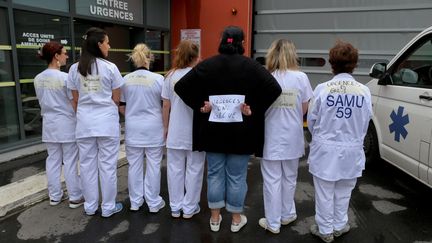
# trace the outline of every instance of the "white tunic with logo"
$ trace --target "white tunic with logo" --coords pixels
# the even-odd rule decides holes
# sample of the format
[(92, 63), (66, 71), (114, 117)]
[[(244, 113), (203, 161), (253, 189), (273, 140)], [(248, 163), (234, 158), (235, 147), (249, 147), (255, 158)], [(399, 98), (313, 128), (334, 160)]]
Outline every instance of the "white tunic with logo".
[(191, 69), (189, 66), (188, 68), (180, 69), (175, 70), (175, 71), (167, 76), (164, 82), (162, 93), (162, 98), (169, 100), (171, 104), (171, 109), (169, 121), (168, 134), (167, 138), (166, 147), (171, 149), (175, 149), (192, 150), (192, 132), (193, 114), (193, 110), (183, 102), (181, 98), (176, 94), (174, 90), (174, 86), (178, 80), (180, 80), (184, 75), (188, 73)]
[(344, 73), (337, 75), (331, 80), (317, 86), (314, 91), (314, 97), (308, 112), (308, 125), (309, 129), (312, 134), (312, 143), (310, 144), (309, 165), (309, 171), (315, 176), (328, 181), (337, 181), (343, 179), (349, 179), (360, 177), (365, 166), (365, 155), (363, 149), (363, 142), (372, 114), (371, 96), (368, 88), (355, 80), (350, 74)]
[(162, 110), (161, 95), (164, 77), (162, 75), (154, 73), (144, 69), (139, 69), (125, 76), (125, 84), (122, 88), (122, 96), (121, 101), (126, 102), (125, 125), (125, 140), (127, 146), (140, 147), (155, 147), (164, 146)]
[(278, 98), (266, 112), (265, 125), (265, 141), (264, 146), (263, 159), (268, 160), (286, 160), (299, 158), (304, 155), (303, 118), (302, 103), (307, 102), (312, 96), (312, 89), (308, 78), (305, 73), (298, 71), (275, 71), (272, 74), (278, 82), (282, 89), (282, 93)]
[(71, 91), (66, 87), (67, 75), (68, 74), (55, 69), (46, 69), (35, 77), (34, 82), (35, 91), (41, 108), (41, 114), (43, 118), (42, 141), (44, 142), (61, 143), (76, 142), (75, 136), (76, 116), (71, 103), (72, 98)]
[(70, 89), (79, 91), (79, 96), (77, 112), (76, 138), (99, 137), (120, 137), (120, 130), (118, 108), (112, 99), (112, 90), (119, 88), (123, 85), (124, 81), (116, 65), (104, 59), (96, 58), (96, 65), (92, 64), (92, 74), (85, 77), (80, 74), (77, 69), (77, 63), (71, 66), (69, 73), (67, 85)]

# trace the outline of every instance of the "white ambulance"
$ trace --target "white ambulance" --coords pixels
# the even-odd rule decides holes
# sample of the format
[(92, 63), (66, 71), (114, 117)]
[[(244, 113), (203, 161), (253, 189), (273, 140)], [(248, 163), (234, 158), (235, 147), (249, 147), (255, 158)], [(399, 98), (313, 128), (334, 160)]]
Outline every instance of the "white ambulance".
[(432, 27), (429, 27), (414, 38), (387, 64), (383, 63), (377, 63), (371, 68), (370, 75), (373, 79), (367, 85), (371, 92), (374, 115), (369, 127), (364, 143), (367, 160), (372, 161), (381, 158), (399, 168), (428, 186), (432, 188), (432, 150), (431, 146), (432, 140)]

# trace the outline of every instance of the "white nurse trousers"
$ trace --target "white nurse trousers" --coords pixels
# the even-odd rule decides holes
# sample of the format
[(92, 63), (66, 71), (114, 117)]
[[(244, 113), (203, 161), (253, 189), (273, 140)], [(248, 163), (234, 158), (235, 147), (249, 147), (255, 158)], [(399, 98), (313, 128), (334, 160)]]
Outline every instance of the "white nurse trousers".
[(294, 199), (298, 171), (299, 159), (285, 160), (268, 160), (262, 159), (261, 166), (261, 170), (263, 177), (263, 191), (264, 201), (265, 217), (269, 228), (276, 230), (280, 228), (282, 220), (287, 220), (296, 216), (296, 209)]
[(78, 173), (77, 160), (78, 162), (78, 148), (76, 142), (68, 143), (52, 143), (49, 142), (45, 143), (47, 148), (48, 156), (46, 160), (46, 172), (48, 184), (48, 188), (49, 196), (50, 200), (56, 201), (60, 201), (63, 195), (61, 180), (62, 162), (63, 164), (63, 171), (65, 179), (67, 191), (68, 191), (69, 200), (74, 201), (78, 200), (82, 198), (81, 186), (81, 182)]
[(178, 211), (182, 210), (184, 214), (193, 214), (199, 203), (201, 194), (205, 159), (205, 152), (194, 152), (189, 150), (175, 149), (171, 149), (167, 148), (167, 166), (168, 188), (171, 211)]
[(85, 200), (84, 209), (87, 214), (92, 214), (97, 210), (99, 202), (99, 177), (102, 199), (101, 207), (102, 213), (114, 211), (117, 192), (117, 166), (119, 147), (120, 144), (119, 137), (90, 137), (88, 138), (81, 138), (77, 140), (78, 148), (79, 146), (80, 168), (84, 198)]
[(348, 209), (352, 191), (356, 184), (357, 178), (349, 179), (344, 179), (336, 181), (327, 181), (314, 176), (313, 177), (315, 192), (315, 208), (316, 212), (315, 219), (321, 234), (330, 234), (334, 232), (334, 230), (342, 230), (348, 222)]
[[(141, 207), (144, 201), (144, 197), (149, 208), (157, 208), (162, 201), (162, 197), (160, 196), (161, 174), (161, 163), (163, 155), (163, 147), (134, 147), (126, 145), (126, 154), (129, 165), (128, 172), (128, 185), (131, 207)], [(146, 157), (146, 166), (145, 177), (144, 175), (144, 153)]]

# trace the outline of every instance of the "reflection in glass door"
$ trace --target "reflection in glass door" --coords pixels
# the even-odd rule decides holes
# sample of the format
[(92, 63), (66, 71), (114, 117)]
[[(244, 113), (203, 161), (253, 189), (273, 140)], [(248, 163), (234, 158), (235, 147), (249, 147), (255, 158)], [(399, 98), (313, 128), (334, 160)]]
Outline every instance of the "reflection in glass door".
[(128, 63), (128, 54), (131, 53), (133, 47), (138, 36), (142, 35), (144, 29), (135, 27), (131, 27), (100, 22), (96, 23), (93, 21), (84, 20), (80, 19), (75, 19), (74, 22), (75, 35), (76, 51), (75, 53), (78, 61), (79, 57), (79, 51), (82, 44), (83, 39), (82, 37), (85, 33), (88, 28), (93, 27), (98, 27), (104, 29), (107, 33), (109, 37), (111, 49), (110, 50), (107, 59), (115, 64), (123, 75), (133, 71), (133, 67), (129, 61)]
[(0, 48), (0, 148), (5, 147), (2, 145), (6, 145), (9, 143), (18, 141), (20, 138), (20, 131), (17, 107), (16, 100), (16, 95), (15, 82), (13, 81), (12, 74), (11, 47), (7, 45), (1, 45)]
[(10, 87), (9, 81), (5, 81), (1, 78), (0, 87), (0, 149), (9, 143), (18, 141), (20, 138), (19, 133), (19, 128), (18, 113), (16, 105), (16, 100), (15, 83)]
[[(62, 44), (68, 49), (70, 49), (70, 32), (69, 19), (65, 17), (37, 13), (18, 10), (14, 10), (15, 28), (15, 34), (17, 42), (17, 48), (20, 86), (21, 90), (22, 115), (24, 124), (25, 138), (40, 137), (42, 132), (42, 118), (38, 101), (35, 92), (33, 82), (34, 77), (39, 73), (48, 67), (45, 62), (37, 58), (37, 50), (45, 43), (51, 41), (56, 41)], [(68, 61), (70, 65), (71, 60)]]
[(7, 13), (6, 9), (0, 8), (0, 148), (4, 147), (8, 144), (14, 142), (19, 141), (20, 137), (20, 131), (16, 99), (16, 95), (15, 82), (13, 81), (12, 62), (12, 48), (10, 45), (9, 30), (7, 18)]
[(169, 38), (168, 33), (163, 31), (157, 30), (147, 30), (145, 37), (145, 43), (149, 46), (152, 51), (154, 60), (151, 65), (151, 70), (160, 73), (164, 74), (170, 68), (169, 63), (170, 65), (169, 48)]

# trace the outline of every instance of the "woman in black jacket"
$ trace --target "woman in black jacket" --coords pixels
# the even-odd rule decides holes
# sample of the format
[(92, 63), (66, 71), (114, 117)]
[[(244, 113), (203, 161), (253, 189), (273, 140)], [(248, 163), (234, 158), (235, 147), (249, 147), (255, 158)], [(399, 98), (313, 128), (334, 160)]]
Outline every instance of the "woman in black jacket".
[(242, 215), (247, 188), (246, 178), (248, 162), (251, 155), (261, 156), (263, 147), (264, 135), (264, 114), (267, 109), (280, 94), (281, 89), (277, 82), (269, 72), (257, 62), (243, 55), (244, 33), (239, 27), (231, 26), (224, 30), (219, 47), (219, 55), (214, 56), (200, 63), (175, 84), (175, 92), (181, 97), (184, 102), (194, 110), (193, 129), (193, 150), (203, 151), (207, 152), (208, 172), (208, 203), (211, 210), (210, 227), (212, 231), (219, 231), (221, 219), (220, 209), (224, 207), (232, 214), (231, 232), (238, 232), (247, 222), (246, 216)]

